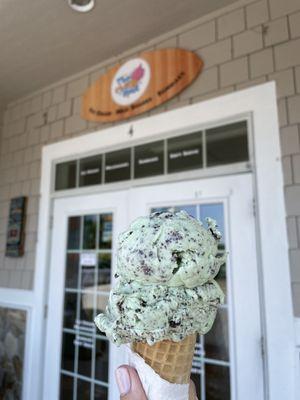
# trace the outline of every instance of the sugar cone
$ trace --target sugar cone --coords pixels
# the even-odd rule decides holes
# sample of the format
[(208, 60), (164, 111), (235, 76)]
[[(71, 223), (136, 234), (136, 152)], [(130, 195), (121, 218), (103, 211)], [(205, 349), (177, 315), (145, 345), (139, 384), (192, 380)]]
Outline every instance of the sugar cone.
[(134, 342), (132, 345), (132, 350), (140, 355), (151, 368), (164, 379), (171, 383), (184, 384), (189, 383), (196, 339), (196, 334), (187, 336), (183, 341), (175, 342), (168, 340), (161, 341), (151, 345), (141, 342)]

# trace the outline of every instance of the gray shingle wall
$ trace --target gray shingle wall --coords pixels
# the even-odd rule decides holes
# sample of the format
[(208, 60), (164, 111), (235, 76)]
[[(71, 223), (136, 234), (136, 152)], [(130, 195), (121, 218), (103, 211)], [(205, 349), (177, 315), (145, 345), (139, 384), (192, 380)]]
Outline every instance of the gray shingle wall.
[[(4, 115), (1, 141), (0, 186), (0, 286), (28, 289), (32, 289), (34, 271), (40, 178), (41, 148), (44, 144), (57, 141), (107, 127), (109, 125), (87, 122), (80, 118), (80, 97), (85, 88), (117, 61), (122, 61), (137, 54), (138, 51), (180, 46), (195, 51), (204, 59), (205, 67), (203, 72), (196, 81), (179, 96), (147, 114), (148, 116), (161, 112), (204, 100), (267, 81), (276, 80), (278, 96), (279, 121), (281, 129), (282, 164), (284, 176), (288, 234), (290, 250), (290, 263), (295, 315), (300, 316), (300, 126), (300, 0), (260, 0), (232, 11), (224, 9), (223, 15), (191, 24), (161, 37), (106, 62), (89, 71), (53, 86), (32, 96), (9, 105)], [(9, 198), (19, 195), (28, 195), (28, 217), (26, 227), (26, 240), (25, 257), (18, 259), (4, 258)]]

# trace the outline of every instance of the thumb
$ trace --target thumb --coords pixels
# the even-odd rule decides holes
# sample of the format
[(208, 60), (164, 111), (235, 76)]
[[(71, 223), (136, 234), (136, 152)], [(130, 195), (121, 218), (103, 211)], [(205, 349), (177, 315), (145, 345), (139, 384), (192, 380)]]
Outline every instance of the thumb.
[(120, 400), (147, 400), (147, 398), (144, 391), (138, 375), (135, 369), (126, 365), (121, 365), (123, 366), (118, 367), (115, 373), (117, 383), (120, 393)]

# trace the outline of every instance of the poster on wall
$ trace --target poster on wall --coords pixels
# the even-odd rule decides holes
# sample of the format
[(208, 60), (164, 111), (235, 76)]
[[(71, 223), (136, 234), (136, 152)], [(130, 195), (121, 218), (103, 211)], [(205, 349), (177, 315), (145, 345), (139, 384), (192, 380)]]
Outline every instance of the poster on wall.
[(0, 307), (0, 399), (11, 400), (22, 400), (23, 376), (24, 354), (26, 325), (26, 311), (22, 310), (3, 307)]
[(9, 214), (7, 234), (6, 251), (6, 257), (19, 257), (23, 255), (24, 251), (25, 227), (26, 198), (27, 197), (19, 197), (11, 199)]
[(167, 48), (141, 53), (138, 57), (130, 59), (122, 64), (117, 64), (96, 80), (83, 94), (81, 115), (83, 119), (91, 121), (107, 122), (123, 120), (145, 112), (150, 110), (169, 100), (180, 93), (194, 81), (201, 71), (203, 67), (203, 60), (195, 53), (188, 50), (177, 48)]

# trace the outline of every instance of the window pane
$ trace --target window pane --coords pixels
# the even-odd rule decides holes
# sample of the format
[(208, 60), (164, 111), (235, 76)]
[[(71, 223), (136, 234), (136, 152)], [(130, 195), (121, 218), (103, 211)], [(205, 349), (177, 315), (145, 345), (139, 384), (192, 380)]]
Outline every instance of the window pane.
[[(219, 251), (218, 256), (224, 255), (225, 247), (225, 240), (224, 217), (224, 207), (222, 203), (212, 203), (208, 204), (200, 204), (200, 219), (207, 229), (207, 222), (204, 220), (209, 216), (217, 221), (218, 227), (222, 235), (222, 239), (218, 245), (218, 249)], [(218, 274), (215, 278), (221, 287), (225, 294), (225, 302), (227, 297), (226, 270), (226, 263), (221, 266)]]
[(80, 303), (80, 322), (81, 324), (85, 324), (87, 326), (92, 326), (93, 328), (93, 318), (94, 298), (94, 293), (92, 292), (83, 292), (82, 294), (81, 292)]
[(111, 280), (111, 254), (109, 253), (100, 253), (98, 256), (98, 290), (102, 290), (101, 287), (104, 284), (109, 284)]
[(191, 216), (195, 218), (197, 217), (196, 208), (196, 206), (192, 205), (181, 205), (183, 206), (178, 206), (174, 207), (174, 211), (185, 211)]
[(99, 155), (97, 156), (89, 157), (84, 159), (80, 159), (79, 185), (82, 186), (87, 186), (92, 185), (101, 184), (102, 168), (102, 157), (103, 156)]
[(224, 213), (223, 204), (221, 203), (211, 203), (207, 204), (201, 204), (200, 207), (200, 219), (206, 228), (207, 228), (207, 224), (205, 219), (208, 217), (215, 219), (217, 221), (218, 227), (222, 235), (222, 242), (226, 241), (225, 240), (224, 233), (225, 233), (224, 226)]
[(63, 333), (62, 353), (62, 357), (61, 368), (72, 372), (74, 371), (74, 345), (75, 335), (70, 333)]
[(73, 394), (73, 379), (72, 377), (61, 374), (60, 389), (60, 400), (72, 400), (74, 399)]
[(108, 382), (108, 371), (109, 349), (109, 342), (105, 340), (96, 340), (96, 344), (95, 365), (95, 379), (106, 382)]
[(144, 145), (138, 146), (134, 148), (135, 168), (135, 178), (140, 178), (162, 174), (164, 173), (164, 141), (159, 141), (157, 142), (149, 143)]
[(99, 385), (95, 385), (94, 388), (94, 400), (107, 400), (108, 398), (108, 392), (107, 388)]
[(75, 322), (76, 318), (77, 300), (77, 294), (75, 293), (70, 293), (66, 292), (65, 294), (64, 309), (64, 327), (67, 328), (74, 329)]
[(67, 246), (68, 250), (75, 250), (79, 249), (80, 243), (80, 223), (81, 219), (78, 215), (78, 217), (70, 217), (68, 221), (68, 242)]
[(77, 382), (77, 399), (80, 400), (90, 400), (91, 386), (92, 385), (88, 382), (81, 379), (78, 379)]
[(219, 308), (216, 319), (211, 330), (204, 336), (205, 350), (205, 354), (206, 358), (221, 360), (225, 361), (229, 361), (229, 348), (228, 325), (227, 310)]
[(61, 190), (75, 188), (76, 184), (76, 176), (77, 162), (75, 161), (69, 161), (71, 162), (67, 162), (61, 163), (56, 165), (55, 191), (56, 190)]
[(230, 400), (230, 376), (228, 367), (219, 366), (206, 364), (205, 369), (206, 396), (206, 400)]
[(92, 341), (93, 339), (91, 338), (80, 336), (78, 350), (78, 374), (83, 375), (89, 377), (91, 377), (92, 357)]
[(112, 216), (111, 212), (106, 214), (101, 214), (100, 217), (100, 224), (99, 229), (100, 227), (99, 238), (99, 248), (101, 249), (105, 249), (107, 248), (111, 249), (112, 243)]
[(168, 158), (168, 173), (178, 172), (183, 171), (194, 169), (202, 168), (202, 132), (199, 132), (191, 134), (173, 138), (167, 140)]
[(65, 287), (68, 288), (77, 288), (78, 286), (78, 280), (79, 260), (79, 253), (69, 253), (68, 255), (67, 253), (66, 272), (66, 276)]
[(124, 180), (129, 180), (130, 178), (131, 153), (131, 148), (126, 149), (109, 153), (106, 153), (105, 158), (105, 183), (109, 183)]
[(237, 162), (245, 161), (249, 160), (247, 134), (247, 125), (246, 121), (236, 123), (210, 129), (209, 128), (206, 132), (207, 160), (207, 167)]
[(81, 288), (84, 289), (93, 289), (95, 284), (95, 266), (88, 266), (82, 265), (81, 270)]
[(103, 313), (105, 312), (108, 301), (109, 296), (110, 285), (106, 285), (108, 286), (106, 290), (104, 291), (107, 291), (107, 295), (97, 295), (97, 298), (96, 309), (95, 311), (97, 316), (99, 313)]
[(83, 244), (83, 248), (86, 249), (95, 249), (96, 247), (96, 231), (97, 219), (96, 215), (87, 215), (89, 216), (84, 216), (84, 225)]

